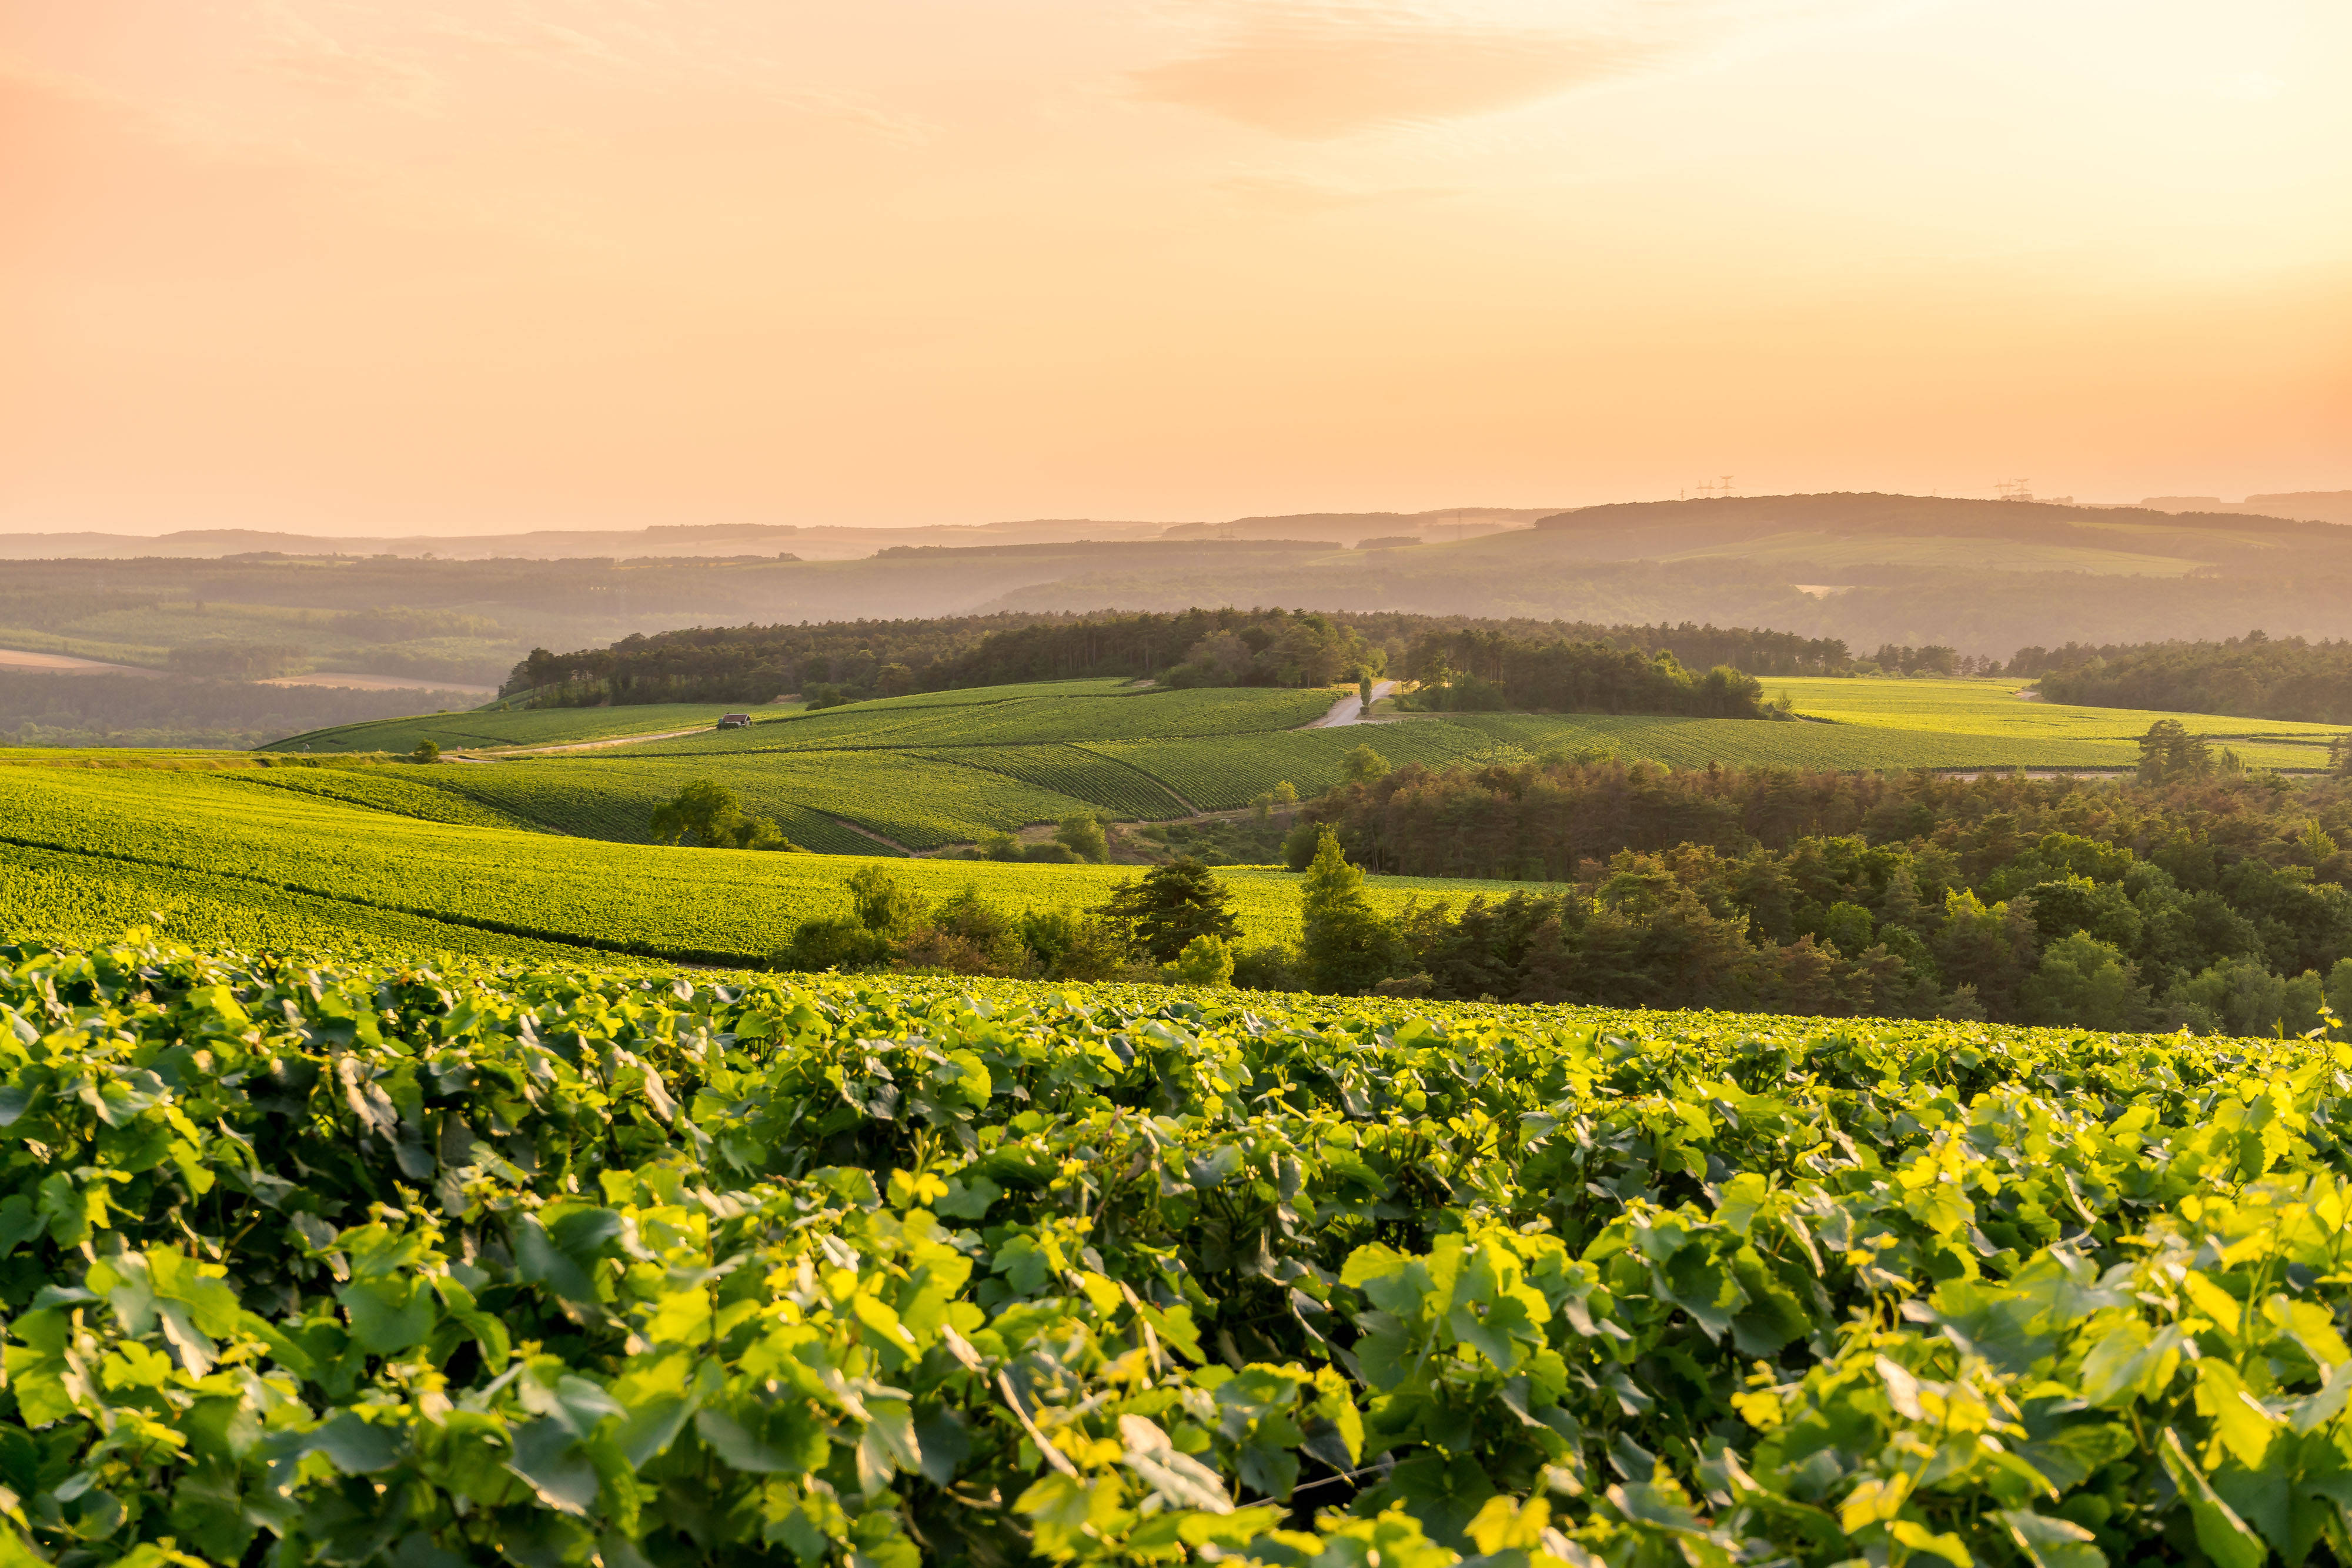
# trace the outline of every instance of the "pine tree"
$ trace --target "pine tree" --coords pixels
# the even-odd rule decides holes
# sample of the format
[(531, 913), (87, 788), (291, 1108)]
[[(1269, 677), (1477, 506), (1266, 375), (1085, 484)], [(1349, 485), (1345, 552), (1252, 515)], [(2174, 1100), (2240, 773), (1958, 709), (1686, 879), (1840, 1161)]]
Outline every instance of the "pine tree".
[(1365, 992), (1392, 972), (1401, 955), (1399, 939), (1390, 925), (1373, 909), (1364, 891), (1364, 873), (1348, 862), (1336, 836), (1327, 828), (1321, 833), (1315, 857), (1305, 873), (1301, 897), (1302, 955), (1315, 990), (1350, 994)]
[(1898, 866), (1890, 877), (1886, 890), (1880, 901), (1879, 924), (1922, 931), (1927, 927), (1916, 877), (1910, 865)]
[(1186, 858), (1154, 868), (1139, 882), (1127, 883), (1116, 889), (1105, 907), (1106, 915), (1128, 925), (1137, 942), (1158, 963), (1174, 962), (1193, 940), (1211, 936), (1230, 944), (1238, 938), (1241, 928), (1229, 909), (1229, 895), (1223, 883), (1200, 860)]

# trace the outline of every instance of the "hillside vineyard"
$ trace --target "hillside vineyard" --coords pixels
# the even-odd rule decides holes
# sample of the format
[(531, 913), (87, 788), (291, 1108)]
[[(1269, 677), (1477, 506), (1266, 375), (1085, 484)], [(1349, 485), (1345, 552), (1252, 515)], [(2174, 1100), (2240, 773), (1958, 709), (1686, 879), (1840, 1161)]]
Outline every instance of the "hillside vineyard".
[(2101, 1038), (1990, 1028), (1320, 1002), (1237, 1009), (1213, 992), (761, 981), (611, 971), (17, 946), (1, 948), (7, 1398), (0, 1450), (24, 1538), (63, 1561), (950, 1564), (1215, 1561), (1254, 1563), (1850, 1563), (1857, 1552), (2097, 1567), (2163, 1540), (2240, 1565), (2351, 1550), (2352, 1420), (2344, 1411), (2345, 1044)]

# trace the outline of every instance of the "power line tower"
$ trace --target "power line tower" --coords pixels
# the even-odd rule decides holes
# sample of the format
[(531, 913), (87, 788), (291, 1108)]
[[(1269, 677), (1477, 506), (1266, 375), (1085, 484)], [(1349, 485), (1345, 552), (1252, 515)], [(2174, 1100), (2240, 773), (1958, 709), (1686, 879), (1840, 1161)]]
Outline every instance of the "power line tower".
[(2025, 503), (2033, 501), (2034, 497), (2030, 489), (2030, 481), (2024, 478), (2014, 478), (1995, 482), (1997, 497), (2002, 501)]

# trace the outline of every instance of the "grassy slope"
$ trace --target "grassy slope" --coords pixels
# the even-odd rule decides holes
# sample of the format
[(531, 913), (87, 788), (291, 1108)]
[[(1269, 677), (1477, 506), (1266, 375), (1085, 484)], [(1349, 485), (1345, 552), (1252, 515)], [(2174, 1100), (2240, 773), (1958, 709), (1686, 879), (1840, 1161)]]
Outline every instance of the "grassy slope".
[[(712, 963), (760, 962), (800, 918), (845, 907), (842, 881), (864, 862), (843, 858), (654, 848), (424, 821), (291, 791), (260, 789), (198, 774), (15, 769), (0, 775), (0, 817), (7, 842), (94, 865), (103, 879), (138, 874), (170, 885), (179, 873), (197, 873), (205, 898), (232, 898), (268, 912), (288, 904), (296, 921), (318, 923), (317, 900), (361, 910), (355, 920), (387, 912), (551, 942)], [(971, 884), (1013, 910), (1097, 904), (1127, 873), (1121, 868), (896, 861), (892, 867), (933, 899)], [(1297, 880), (1271, 867), (1223, 871), (1249, 941), (1296, 937)], [(1374, 877), (1372, 897), (1390, 909), (1416, 895), (1457, 898), (1525, 884)], [(12, 880), (23, 849), (0, 847)]]
[[(1738, 764), (1859, 769), (1935, 768), (2119, 768), (2137, 764), (2137, 737), (2158, 715), (2021, 701), (2013, 683), (1983, 681), (1790, 679), (1766, 683), (1822, 724), (1779, 724), (1637, 716), (1448, 715), (1332, 729), (1297, 729), (1324, 712), (1334, 693), (1255, 690), (1148, 691), (1108, 681), (1057, 683), (918, 695), (762, 719), (751, 727), (476, 767), (419, 770), (418, 781), (522, 822), (588, 837), (644, 843), (653, 806), (697, 779), (721, 781), (803, 846), (828, 852), (873, 853), (873, 837), (923, 852), (1087, 810), (1129, 820), (1238, 809), (1282, 781), (1310, 796), (1345, 779), (1349, 753), (1369, 744), (1394, 766), (1519, 761), (1550, 749), (1612, 746), (1622, 755), (1678, 766)], [(2284, 768), (2318, 766), (2329, 728), (2178, 715), (2195, 731), (2224, 738), (2252, 764)], [(631, 715), (694, 713), (691, 709), (616, 708), (478, 716), (546, 744), (629, 726)], [(382, 726), (350, 728), (353, 743), (394, 744)]]
[[(614, 707), (562, 708), (427, 715), (333, 727), (274, 742), (269, 749), (292, 752), (410, 751), (422, 740), (430, 739), (446, 750), (573, 744), (715, 725), (723, 713), (740, 710), (740, 705), (680, 704)], [(756, 710), (754, 718), (763, 721), (786, 716), (792, 710), (770, 706)]]
[[(191, 945), (250, 951), (316, 946), (360, 954), (457, 953), (489, 957), (584, 959), (591, 951), (362, 904), (261, 886), (243, 878), (121, 862), (63, 851), (34, 849), (0, 840), (0, 935), (72, 944), (112, 942), (140, 925)], [(608, 954), (593, 954), (595, 962), (612, 962)]]
[(2076, 746), (2097, 746), (2120, 767), (2137, 764), (2137, 739), (2152, 723), (2176, 718), (2190, 731), (2231, 747), (2251, 761), (2272, 767), (2324, 766), (2326, 745), (2342, 730), (2336, 727), (2220, 716), (2072, 706), (2020, 698), (2015, 682), (1974, 680), (1850, 680), (1813, 678), (1767, 681), (1768, 693), (1791, 695), (1800, 712), (1848, 726), (1949, 737), (1986, 737), (2048, 747), (2053, 751)]

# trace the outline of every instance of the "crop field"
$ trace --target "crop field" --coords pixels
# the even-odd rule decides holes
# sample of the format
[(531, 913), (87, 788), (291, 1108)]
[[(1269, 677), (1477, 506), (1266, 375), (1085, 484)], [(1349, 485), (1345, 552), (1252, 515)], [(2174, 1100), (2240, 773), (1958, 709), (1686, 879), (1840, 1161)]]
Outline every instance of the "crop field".
[(251, 768), (221, 774), (224, 781), (323, 798), (402, 816), (465, 826), (531, 830), (532, 822), (428, 782), (436, 774), (426, 770), (386, 765), (373, 767), (291, 768)]
[(2072, 706), (2020, 698), (2016, 681), (1799, 677), (1765, 680), (1767, 695), (1790, 695), (1799, 712), (1845, 726), (1923, 732), (1957, 737), (2008, 738), (2051, 745), (2086, 744), (2105, 747), (2118, 767), (2137, 763), (2137, 739), (2155, 722), (2168, 718), (2250, 757), (2259, 753), (2265, 766), (2324, 766), (2326, 743), (2343, 730), (2336, 727), (2209, 715)]
[[(298, 752), (377, 751), (405, 754), (427, 738), (445, 750), (571, 744), (715, 725), (724, 713), (741, 710), (738, 705), (678, 704), (614, 707), (551, 708), (430, 715), (346, 725), (291, 737), (273, 744), (268, 750)], [(796, 712), (795, 705), (765, 706), (750, 711), (756, 723), (771, 722)]]
[[(845, 909), (844, 879), (866, 862), (852, 857), (665, 848), (430, 822), (289, 790), (260, 789), (202, 774), (8, 769), (0, 773), (0, 864), (11, 865), (12, 845), (88, 862), (111, 874), (121, 866), (215, 879), (267, 908), (281, 894), (562, 945), (714, 965), (761, 964), (800, 920)], [(933, 901), (971, 885), (1011, 912), (1098, 904), (1131, 872), (1123, 868), (890, 859), (882, 862)], [(1223, 869), (1246, 941), (1295, 941), (1298, 931), (1298, 880), (1276, 867)], [(1454, 899), (1535, 884), (1375, 876), (1369, 883), (1375, 904), (1393, 911), (1413, 897)]]
[[(2126, 754), (2113, 742), (1945, 735), (1925, 730), (1643, 716), (1464, 715), (1448, 716), (1446, 720), (1534, 756), (1549, 747), (1612, 747), (1628, 760), (1643, 759), (1675, 767), (1703, 767), (1712, 761), (1733, 765), (1864, 770), (1917, 768), (2107, 768), (2137, 765), (2137, 745)], [(1428, 722), (1412, 718), (1391, 727)]]
[[(532, 759), (416, 770), (413, 782), (463, 803), (440, 813), (413, 789), (352, 783), (261, 781), (360, 800), (381, 787), (384, 810), (462, 822), (493, 818), (580, 836), (643, 844), (653, 807), (698, 779), (722, 783), (805, 849), (858, 855), (898, 845), (919, 853), (1083, 811), (1142, 821), (1240, 809), (1285, 780), (1308, 797), (1343, 779), (1347, 753), (1369, 744), (1394, 765), (1525, 761), (1546, 751), (1600, 748), (1677, 768), (1722, 764), (1842, 769), (2131, 768), (2138, 761), (2137, 737), (2159, 715), (2021, 701), (2007, 681), (1790, 678), (1766, 683), (1816, 723), (1772, 723), (1640, 716), (1486, 714), (1420, 715), (1324, 731), (1298, 728), (1327, 711), (1334, 692), (1250, 689), (1160, 691), (1113, 680), (1041, 683), (884, 699), (813, 713), (761, 709), (754, 726)], [(338, 744), (398, 752), (430, 736), (447, 747), (565, 743), (714, 721), (720, 708), (678, 706), (456, 715), (347, 727), (332, 733)], [(2331, 728), (2181, 714), (2188, 727), (2232, 747), (2249, 765), (2289, 768), (2321, 766)]]
[(45, 747), (0, 746), (0, 766), (41, 768), (170, 770), (213, 770), (254, 768), (268, 765), (260, 753), (208, 749), (87, 747)]
[(1494, 738), (1447, 718), (1262, 735), (1231, 742), (1211, 738), (1098, 743), (1087, 747), (1153, 776), (1202, 810), (1239, 810), (1280, 781), (1289, 780), (1303, 797), (1311, 796), (1346, 779), (1346, 755), (1367, 743), (1394, 766), (1413, 760), (1436, 768), (1495, 749)]
[(1158, 820), (1185, 814), (1184, 805), (1154, 779), (1126, 764), (1084, 746), (1056, 746), (968, 747), (946, 751), (906, 753), (911, 760), (1002, 774), (1039, 789), (1065, 795), (1122, 819)]
[(147, 926), (177, 941), (250, 951), (300, 948), (386, 955), (442, 953), (519, 958), (616, 961), (612, 956), (376, 907), (342, 898), (315, 896), (171, 865), (135, 863), (82, 853), (37, 849), (0, 840), (0, 939), (16, 936), (79, 945), (117, 941), (129, 930)]
[(565, 960), (369, 962), (320, 951), (264, 962), (156, 946), (0, 946), (0, 1089), (14, 1152), (0, 1180), (10, 1494), (0, 1541), (28, 1563), (824, 1563), (917, 1568), (1200, 1563), (1364, 1568), (1731, 1565), (2043, 1568), (2340, 1562), (2352, 1552), (2346, 1124), (2352, 1042), (2108, 1037), (1991, 1027), (1278, 998), (1216, 991), (656, 975)]
[(788, 837), (818, 850), (873, 853), (876, 841), (840, 827), (835, 819), (855, 822), (909, 849), (925, 850), (973, 840), (993, 827), (1054, 820), (1093, 809), (1094, 803), (998, 772), (891, 750), (738, 755), (719, 763), (648, 757), (552, 758), (434, 770), (445, 787), (558, 831), (639, 843), (649, 842), (648, 822), (654, 807), (697, 779), (715, 779), (737, 793), (747, 810), (774, 817)]
[(1030, 693), (992, 701), (940, 702), (932, 695), (895, 699), (803, 714), (772, 726), (615, 748), (632, 754), (693, 755), (791, 748), (927, 747), (1033, 745), (1123, 739), (1251, 735), (1293, 729), (1322, 716), (1341, 693), (1327, 690), (1204, 689), (1163, 692), (1146, 688), (1102, 691), (1103, 683), (1087, 681), (1042, 692), (1034, 687), (982, 688), (989, 691)]

